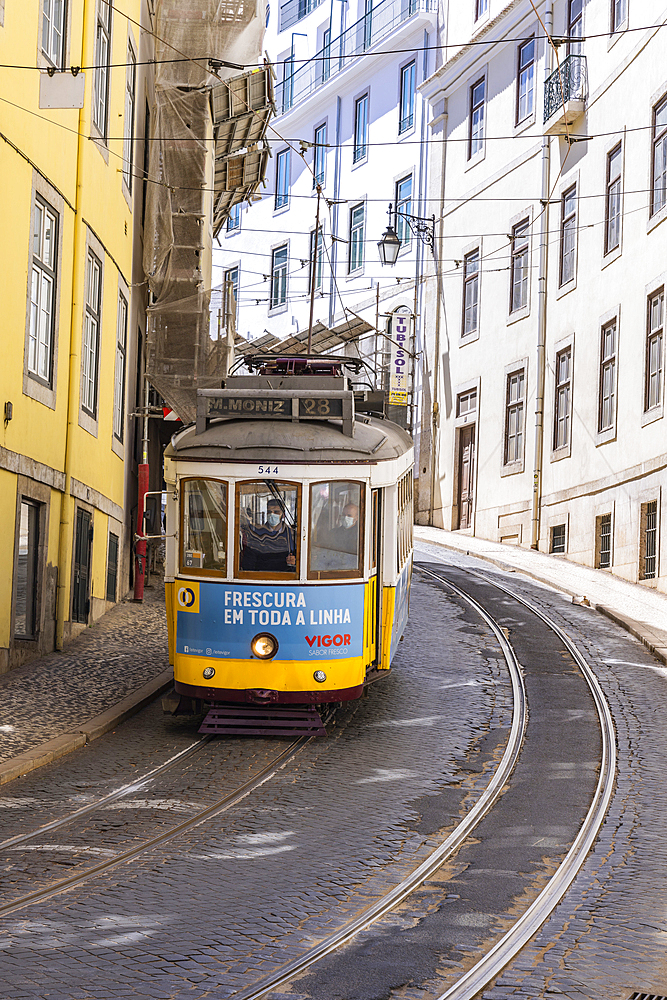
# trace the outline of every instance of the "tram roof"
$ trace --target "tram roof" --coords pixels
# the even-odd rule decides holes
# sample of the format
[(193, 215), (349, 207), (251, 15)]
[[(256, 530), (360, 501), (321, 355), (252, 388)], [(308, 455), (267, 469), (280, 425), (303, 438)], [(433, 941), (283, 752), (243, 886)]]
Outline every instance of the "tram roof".
[(197, 435), (195, 425), (191, 425), (174, 434), (164, 456), (174, 460), (197, 461), (214, 461), (227, 463), (267, 461), (293, 464), (310, 463), (374, 463), (397, 459), (412, 448), (413, 442), (408, 433), (398, 425), (388, 420), (356, 416), (352, 438), (342, 433), (341, 421), (324, 421), (302, 422), (224, 418), (213, 419), (205, 431)]

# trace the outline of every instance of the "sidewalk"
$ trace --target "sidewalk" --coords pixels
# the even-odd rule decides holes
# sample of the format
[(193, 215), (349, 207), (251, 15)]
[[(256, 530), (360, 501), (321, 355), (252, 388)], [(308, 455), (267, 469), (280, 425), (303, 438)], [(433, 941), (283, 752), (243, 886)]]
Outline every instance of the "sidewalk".
[(163, 585), (146, 588), (143, 605), (128, 601), (119, 603), (94, 625), (68, 644), (62, 653), (53, 653), (0, 676), (0, 785), (60, 757), (109, 731), (143, 706), (171, 684), (172, 672), (168, 662), (168, 647)]
[(505, 545), (468, 535), (431, 527), (415, 526), (415, 547), (435, 546), (482, 559), (507, 570), (520, 572), (570, 595), (579, 603), (584, 596), (591, 606), (624, 628), (645, 644), (658, 659), (667, 665), (667, 596), (644, 586), (627, 582), (606, 572), (585, 567), (561, 557), (544, 554), (532, 549)]

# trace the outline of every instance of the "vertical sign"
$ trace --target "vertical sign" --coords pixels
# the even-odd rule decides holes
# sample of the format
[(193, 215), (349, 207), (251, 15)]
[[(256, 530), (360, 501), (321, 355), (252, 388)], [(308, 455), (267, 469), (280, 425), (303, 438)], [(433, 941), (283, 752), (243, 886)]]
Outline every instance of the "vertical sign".
[(391, 346), (390, 365), (389, 404), (407, 406), (409, 361), (409, 346), (412, 317), (409, 313), (396, 312), (392, 315), (391, 330)]

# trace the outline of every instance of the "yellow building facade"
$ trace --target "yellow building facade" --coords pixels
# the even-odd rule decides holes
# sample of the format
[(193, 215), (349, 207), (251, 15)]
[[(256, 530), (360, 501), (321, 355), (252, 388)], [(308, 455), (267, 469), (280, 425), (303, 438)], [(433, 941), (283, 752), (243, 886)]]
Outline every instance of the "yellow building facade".
[(40, 4), (0, 5), (0, 63), (13, 67), (0, 70), (0, 171), (4, 181), (4, 223), (0, 245), (2, 296), (0, 390), (0, 673), (63, 644), (125, 595), (130, 583), (132, 526), (137, 454), (132, 413), (137, 404), (137, 373), (145, 324), (146, 295), (141, 273), (144, 142), (146, 107), (151, 104), (150, 77), (140, 66), (152, 53), (149, 12), (142, 0), (126, 0), (121, 13), (107, 0), (40, 0)]

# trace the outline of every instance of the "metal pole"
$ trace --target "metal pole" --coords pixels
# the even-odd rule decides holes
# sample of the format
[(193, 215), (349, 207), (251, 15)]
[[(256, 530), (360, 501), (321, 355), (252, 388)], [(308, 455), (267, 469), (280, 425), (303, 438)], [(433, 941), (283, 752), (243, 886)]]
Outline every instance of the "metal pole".
[[(550, 136), (544, 135), (542, 141), (542, 172), (540, 245), (538, 281), (538, 329), (535, 420), (535, 446), (532, 497), (531, 548), (537, 549), (539, 545), (544, 441), (544, 407), (546, 352), (547, 306), (547, 282), (549, 214), (550, 162)], [(549, 37), (553, 32), (553, 0), (548, 0), (545, 11), (544, 25)], [(552, 70), (551, 49), (549, 39), (545, 37), (545, 82)]]
[(312, 351), (312, 335), (314, 308), (315, 280), (319, 243), (319, 222), (320, 212), (321, 186), (318, 181), (317, 186), (317, 197), (316, 220), (314, 246), (311, 262), (311, 271), (310, 308), (308, 338), (308, 347), (307, 345), (308, 356)]

